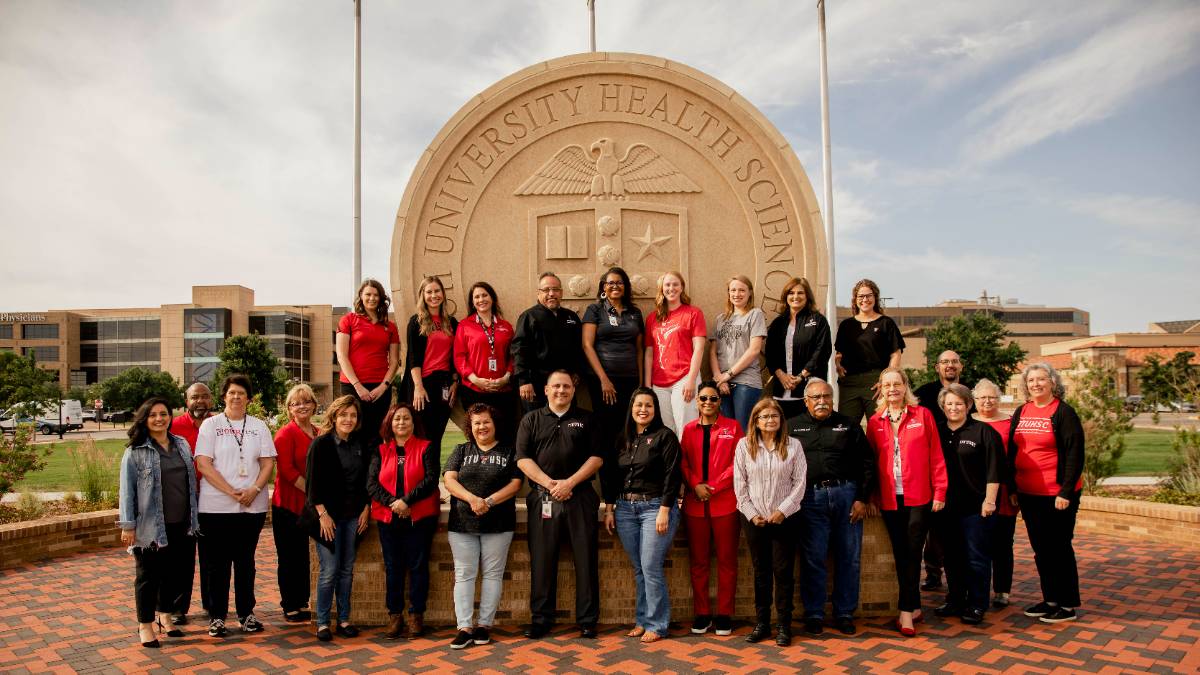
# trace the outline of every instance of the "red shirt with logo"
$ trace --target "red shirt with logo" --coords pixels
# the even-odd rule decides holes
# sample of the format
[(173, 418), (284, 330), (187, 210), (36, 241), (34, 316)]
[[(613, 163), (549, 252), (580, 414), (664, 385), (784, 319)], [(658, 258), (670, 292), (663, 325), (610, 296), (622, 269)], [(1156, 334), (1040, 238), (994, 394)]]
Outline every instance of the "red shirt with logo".
[[(360, 383), (378, 383), (383, 381), (388, 371), (388, 357), (390, 345), (401, 343), (395, 323), (389, 320), (384, 324), (372, 323), (368, 317), (352, 312), (343, 316), (339, 322), (337, 332), (351, 336), (348, 352), (351, 365)], [(340, 376), (340, 382), (351, 383), (344, 371)]]
[[(932, 501), (946, 501), (948, 478), (940, 439), (934, 419), (929, 410), (923, 407), (910, 405), (906, 407), (898, 426), (904, 506), (921, 506)], [(887, 409), (869, 417), (867, 432), (868, 439), (876, 455), (880, 507), (885, 510), (896, 510), (898, 506), (893, 469), (895, 441)]]
[(691, 340), (696, 337), (707, 338), (707, 329), (704, 315), (700, 309), (692, 305), (685, 304), (672, 311), (660, 322), (654, 312), (646, 318), (646, 332), (649, 337), (653, 351), (653, 360), (651, 370), (651, 381), (654, 386), (663, 387), (670, 387), (687, 375), (695, 348)]
[(427, 337), (426, 347), (422, 364), (422, 370), (421, 374), (423, 378), (428, 377), (436, 372), (452, 372), (451, 363), (454, 340), (454, 334), (448, 334), (442, 330), (440, 321), (434, 321), (433, 329)]
[[(1056, 478), (1058, 451), (1051, 418), (1058, 408), (1060, 401), (1056, 398), (1048, 406), (1040, 407), (1031, 402), (1023, 405), (1017, 427), (1013, 431), (1013, 441), (1015, 445), (1015, 482), (1020, 493), (1042, 496), (1057, 496), (1061, 490)], [(1074, 490), (1082, 489), (1081, 478)]]
[(313, 439), (292, 420), (277, 431), (274, 440), (277, 453), (277, 469), (272, 504), (298, 515), (302, 513), (307, 494), (295, 486), (296, 479), (305, 476), (308, 451)]
[[(509, 354), (509, 347), (514, 334), (511, 324), (502, 318), (493, 316), (492, 328), (485, 328), (476, 313), (459, 322), (455, 338), (453, 354), (456, 368), (462, 379), (462, 384), (475, 391), (484, 391), (470, 382), (469, 376), (473, 375), (485, 379), (497, 379), (513, 371), (513, 364)], [(496, 367), (491, 369), (493, 359)], [(492, 340), (487, 339), (490, 333)]]
[[(1001, 480), (997, 498), (997, 507), (996, 514), (1004, 516), (1016, 516), (1019, 511), (1018, 507), (1012, 506), (1009, 497), (1009, 491), (1005, 481)], [(1008, 444), (1011, 422), (1011, 418), (1000, 420), (987, 421), (985, 422), (1000, 434), (1004, 447), (1006, 455), (1008, 451)]]
[[(706, 481), (703, 459), (704, 428), (699, 419), (691, 421), (684, 426), (681, 436), (681, 468), (686, 488), (684, 492), (683, 513), (688, 516), (701, 517), (707, 516), (718, 517), (737, 512), (736, 496), (733, 489), (734, 453), (738, 442), (744, 435), (741, 425), (734, 419), (718, 416), (716, 422), (708, 428), (709, 442), (708, 468)], [(701, 502), (693, 489), (700, 483), (707, 483), (714, 490), (708, 502)]]

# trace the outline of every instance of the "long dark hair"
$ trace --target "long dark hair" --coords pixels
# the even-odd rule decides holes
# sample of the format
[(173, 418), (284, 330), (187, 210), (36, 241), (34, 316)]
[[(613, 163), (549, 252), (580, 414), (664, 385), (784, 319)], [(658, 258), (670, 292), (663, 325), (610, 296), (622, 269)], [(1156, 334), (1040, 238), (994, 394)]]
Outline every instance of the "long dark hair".
[(630, 308), (633, 304), (633, 291), (631, 287), (631, 283), (628, 275), (624, 269), (618, 266), (613, 266), (600, 276), (597, 291), (597, 299), (602, 300), (606, 297), (605, 288), (605, 283), (608, 276), (614, 274), (620, 277), (623, 283), (623, 294), (621, 300), (625, 308)]
[(391, 442), (395, 440), (395, 435), (392, 428), (393, 417), (402, 409), (407, 409), (413, 420), (413, 426), (414, 430), (412, 436), (416, 438), (425, 438), (423, 429), (420, 418), (417, 412), (410, 403), (404, 402), (400, 402), (391, 406), (385, 415), (379, 431), (381, 439), (385, 443)]
[(663, 422), (659, 400), (653, 389), (643, 386), (635, 389), (631, 396), (625, 419), (624, 432), (622, 436), (620, 448), (627, 451), (636, 441), (638, 435), (637, 426), (632, 417), (634, 403), (638, 396), (645, 395), (650, 396), (654, 403), (654, 417), (646, 428), (647, 432), (655, 431), (665, 426)]
[(493, 287), (488, 282), (482, 281), (478, 281), (471, 285), (466, 294), (466, 301), (468, 309), (466, 316), (469, 317), (478, 313), (473, 303), (473, 298), (474, 290), (481, 287), (490, 297), (492, 301), (492, 313), (494, 317), (501, 317), (503, 316), (497, 294)]
[(162, 404), (166, 409), (169, 416), (171, 412), (171, 406), (166, 399), (159, 397), (153, 397), (144, 402), (136, 411), (133, 416), (132, 424), (127, 432), (130, 442), (130, 446), (137, 446), (144, 442), (149, 435), (148, 419), (154, 406)]

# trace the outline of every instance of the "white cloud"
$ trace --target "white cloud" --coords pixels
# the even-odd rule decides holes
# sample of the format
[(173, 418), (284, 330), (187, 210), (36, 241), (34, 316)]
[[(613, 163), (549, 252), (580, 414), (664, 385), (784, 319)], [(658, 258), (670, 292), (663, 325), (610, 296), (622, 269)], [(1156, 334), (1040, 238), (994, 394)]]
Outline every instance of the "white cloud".
[(1095, 194), (1069, 200), (1065, 205), (1073, 211), (1095, 217), (1128, 231), (1142, 231), (1143, 236), (1148, 229), (1160, 233), (1187, 235), (1191, 237), (1200, 231), (1200, 204), (1167, 197), (1130, 195), (1126, 194)]
[(1156, 6), (1135, 14), (1128, 19), (1104, 29), (1075, 49), (1038, 64), (1013, 80), (974, 111), (972, 120), (983, 128), (964, 147), (964, 154), (970, 160), (986, 162), (998, 160), (1050, 137), (1106, 118), (1133, 100), (1138, 93), (1163, 82), (1194, 66), (1200, 56), (1200, 6), (1191, 3)]

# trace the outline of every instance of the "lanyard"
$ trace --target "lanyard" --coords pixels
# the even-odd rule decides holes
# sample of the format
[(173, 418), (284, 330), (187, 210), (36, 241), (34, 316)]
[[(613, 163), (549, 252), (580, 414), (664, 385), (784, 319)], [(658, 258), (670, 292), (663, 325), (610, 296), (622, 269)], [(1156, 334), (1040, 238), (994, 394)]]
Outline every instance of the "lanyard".
[(235, 430), (231, 422), (227, 416), (226, 419), (230, 429), (236, 433), (233, 434), (239, 448), (239, 459), (242, 455), (243, 451), (243, 440), (246, 423), (246, 416), (243, 416), (242, 420), (241, 431)]
[(493, 316), (490, 328), (482, 322), (482, 320), (478, 314), (476, 314), (476, 322), (482, 327), (488, 342), (491, 354), (495, 356), (495, 343), (496, 317)]

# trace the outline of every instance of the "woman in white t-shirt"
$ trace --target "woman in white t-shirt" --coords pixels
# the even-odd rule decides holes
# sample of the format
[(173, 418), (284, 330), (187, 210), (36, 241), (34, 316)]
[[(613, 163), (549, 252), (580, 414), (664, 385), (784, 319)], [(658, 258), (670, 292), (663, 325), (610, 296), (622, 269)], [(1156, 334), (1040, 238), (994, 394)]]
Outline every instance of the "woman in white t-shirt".
[(202, 477), (199, 495), (199, 520), (202, 533), (199, 550), (202, 581), (208, 589), (210, 625), (207, 633), (214, 638), (226, 635), (225, 621), (228, 609), (231, 565), (233, 569), (237, 614), (242, 632), (258, 632), (264, 628), (254, 614), (254, 555), (270, 502), (265, 487), (270, 482), (275, 463), (276, 452), (270, 430), (263, 421), (245, 413), (252, 393), (251, 382), (245, 374), (230, 374), (222, 382), (221, 395), (225, 405), (224, 412), (206, 419), (200, 428), (196, 447), (196, 466)]
[(721, 395), (721, 414), (738, 421), (743, 429), (747, 429), (751, 411), (762, 394), (762, 378), (759, 360), (768, 334), (763, 311), (755, 306), (753, 285), (749, 278), (739, 274), (728, 281), (725, 311), (716, 318), (708, 333), (712, 345), (710, 351), (710, 366)]

